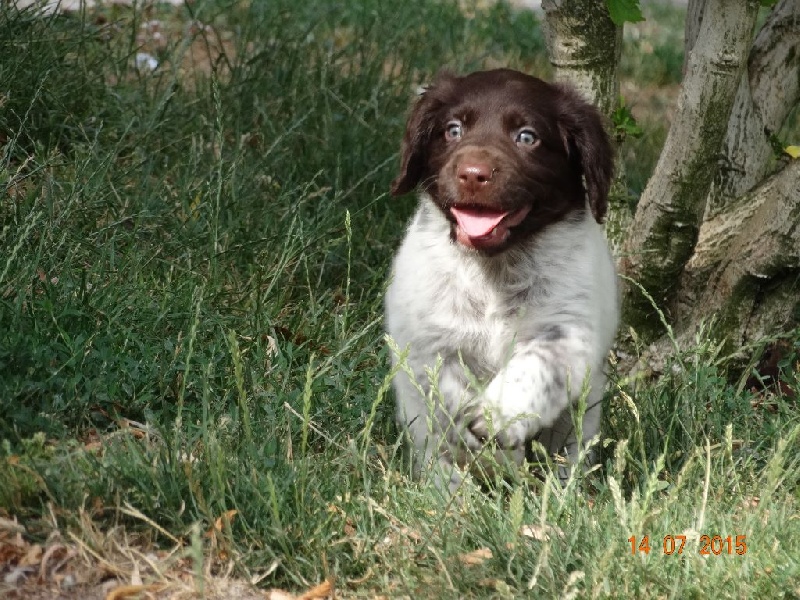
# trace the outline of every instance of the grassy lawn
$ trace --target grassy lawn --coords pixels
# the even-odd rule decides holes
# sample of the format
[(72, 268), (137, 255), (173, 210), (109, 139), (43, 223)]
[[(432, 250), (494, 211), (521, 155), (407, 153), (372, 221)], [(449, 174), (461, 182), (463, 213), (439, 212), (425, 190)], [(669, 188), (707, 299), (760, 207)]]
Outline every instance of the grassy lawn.
[[(412, 482), (397, 439), (382, 322), (382, 297), (389, 264), (415, 200), (389, 198), (406, 110), (416, 88), (445, 64), (459, 71), (502, 64), (548, 76), (543, 37), (535, 14), (498, 5), (421, 1), (342, 0), (199, 1), (186, 7), (108, 8), (86, 14), (41, 16), (0, 3), (0, 482), (0, 595), (15, 598), (92, 598), (120, 583), (142, 586), (140, 597), (252, 597), (236, 585), (301, 592), (327, 581), (338, 597), (477, 598), (800, 598), (800, 335), (786, 338), (769, 374), (756, 373), (765, 346), (746, 348), (736, 362), (720, 354), (716, 342), (699, 335), (696, 348), (668, 358), (661, 378), (611, 376), (599, 470), (561, 486), (519, 471), (487, 493), (469, 484), (455, 503), (441, 497), (426, 481)], [(624, 150), (633, 193), (640, 191), (657, 157), (681, 69), (677, 9), (662, 10), (646, 26), (667, 23), (668, 33), (627, 38), (622, 87), (645, 132)]]

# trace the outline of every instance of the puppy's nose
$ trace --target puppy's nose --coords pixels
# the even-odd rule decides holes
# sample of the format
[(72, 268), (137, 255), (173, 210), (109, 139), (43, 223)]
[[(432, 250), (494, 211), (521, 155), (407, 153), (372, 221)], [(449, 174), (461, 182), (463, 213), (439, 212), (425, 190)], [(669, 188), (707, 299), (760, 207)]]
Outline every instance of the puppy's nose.
[(471, 192), (476, 192), (491, 182), (494, 171), (493, 167), (488, 163), (476, 161), (465, 161), (458, 164), (457, 171), (457, 175), (460, 187)]

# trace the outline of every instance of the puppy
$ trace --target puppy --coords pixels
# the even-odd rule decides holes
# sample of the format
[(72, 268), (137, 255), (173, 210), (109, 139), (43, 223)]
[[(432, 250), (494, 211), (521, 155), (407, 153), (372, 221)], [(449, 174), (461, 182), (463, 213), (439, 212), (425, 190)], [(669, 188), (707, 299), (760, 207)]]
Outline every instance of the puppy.
[[(619, 312), (615, 268), (601, 228), (613, 173), (613, 153), (598, 112), (570, 89), (511, 70), (501, 69), (474, 73), (463, 77), (443, 73), (424, 91), (411, 112), (403, 140), (400, 173), (391, 186), (395, 197), (419, 188), (420, 203), (395, 258), (385, 301), (385, 325), (403, 357), (392, 357), (402, 367), (393, 383), (397, 401), (397, 421), (413, 442), (416, 473), (434, 463), (439, 486), (454, 492), (466, 471), (484, 456), (507, 457), (521, 465), (532, 440), (538, 440), (549, 453), (560, 453), (574, 464), (583, 444), (598, 433), (605, 376), (603, 367), (617, 328)], [(582, 440), (577, 439), (571, 409), (583, 395), (588, 406), (582, 420)]]

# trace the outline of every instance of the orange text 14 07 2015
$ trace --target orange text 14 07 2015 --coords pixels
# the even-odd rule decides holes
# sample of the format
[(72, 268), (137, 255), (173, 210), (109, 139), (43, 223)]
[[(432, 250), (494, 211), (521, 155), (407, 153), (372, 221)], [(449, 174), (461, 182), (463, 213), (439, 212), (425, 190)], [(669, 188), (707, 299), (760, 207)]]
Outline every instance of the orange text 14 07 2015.
[[(687, 535), (665, 535), (661, 541), (661, 547), (659, 548), (655, 539), (652, 543), (649, 535), (635, 536), (628, 538), (632, 554), (648, 554), (652, 551), (658, 552), (660, 550), (665, 555), (680, 555), (694, 547), (691, 539), (687, 545)], [(747, 551), (746, 535), (724, 535), (699, 535), (697, 547), (698, 554), (705, 556), (716, 555), (744, 555)]]

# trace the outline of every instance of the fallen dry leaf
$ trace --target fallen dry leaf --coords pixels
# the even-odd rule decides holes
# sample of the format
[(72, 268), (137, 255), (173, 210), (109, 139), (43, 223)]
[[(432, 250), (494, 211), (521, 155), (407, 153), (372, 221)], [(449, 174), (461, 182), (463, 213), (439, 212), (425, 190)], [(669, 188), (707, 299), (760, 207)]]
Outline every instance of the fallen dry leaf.
[(333, 579), (328, 579), (322, 583), (313, 587), (300, 595), (296, 596), (284, 590), (278, 589), (274, 589), (266, 591), (266, 596), (267, 600), (322, 600), (328, 598), (332, 598), (334, 595)]
[(549, 541), (551, 535), (554, 536), (563, 538), (564, 534), (561, 530), (553, 526), (548, 525), (525, 525), (520, 528), (519, 535), (541, 541)]
[(299, 596), (297, 600), (311, 600), (328, 598), (329, 596), (333, 596), (333, 579), (328, 579), (320, 584), (315, 586)]
[(746, 510), (756, 508), (760, 505), (760, 496), (751, 496), (745, 498), (742, 503), (743, 508)]
[(29, 545), (25, 554), (20, 559), (17, 566), (23, 567), (35, 565), (38, 565), (43, 555), (43, 548), (38, 544)]
[(106, 595), (105, 600), (122, 600), (144, 592), (157, 592), (167, 587), (163, 584), (152, 584), (148, 585), (124, 585), (113, 589)]
[(345, 535), (349, 537), (355, 536), (357, 532), (353, 520), (348, 517), (345, 521), (344, 530)]
[(465, 554), (460, 554), (458, 558), (464, 564), (468, 566), (473, 566), (482, 564), (494, 556), (489, 548), (481, 548)]
[(234, 517), (238, 514), (238, 510), (232, 509), (227, 511), (217, 519), (214, 524), (205, 534), (206, 537), (213, 537), (216, 532), (221, 532), (223, 528), (225, 521), (231, 523)]

